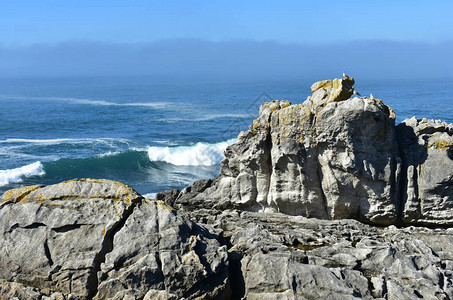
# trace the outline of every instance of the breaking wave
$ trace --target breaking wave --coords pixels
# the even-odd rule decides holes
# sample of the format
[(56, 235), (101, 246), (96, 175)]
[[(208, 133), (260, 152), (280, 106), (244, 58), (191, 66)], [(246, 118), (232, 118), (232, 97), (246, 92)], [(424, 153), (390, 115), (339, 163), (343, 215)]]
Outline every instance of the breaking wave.
[(223, 158), (223, 154), (227, 146), (231, 145), (236, 140), (232, 139), (227, 141), (213, 144), (205, 143), (200, 142), (194, 145), (190, 146), (166, 147), (147, 147), (148, 156), (151, 161), (163, 161), (174, 165), (209, 166), (219, 164)]
[[(227, 146), (235, 142), (235, 139), (217, 143), (199, 143), (188, 146), (152, 146), (141, 148), (129, 147), (125, 149), (111, 149), (102, 154), (98, 154), (88, 157), (59, 158), (52, 160), (39, 161), (17, 168), (12, 168), (0, 171), (0, 194), (8, 189), (25, 185), (42, 184), (51, 184), (75, 178), (103, 178), (122, 181), (148, 193), (159, 191), (176, 187), (181, 188), (201, 178), (211, 178), (218, 175), (220, 162), (224, 157), (224, 152)], [(36, 144), (73, 143), (77, 140), (54, 139), (47, 140), (15, 140), (19, 143), (29, 143)], [(8, 143), (14, 143), (14, 140), (9, 140)], [(149, 197), (156, 196), (151, 193)]]
[(4, 170), (0, 170), (0, 186), (5, 186), (12, 183), (18, 183), (22, 182), (25, 178), (33, 176), (41, 176), (46, 175), (42, 164), (39, 161), (34, 163), (17, 168)]

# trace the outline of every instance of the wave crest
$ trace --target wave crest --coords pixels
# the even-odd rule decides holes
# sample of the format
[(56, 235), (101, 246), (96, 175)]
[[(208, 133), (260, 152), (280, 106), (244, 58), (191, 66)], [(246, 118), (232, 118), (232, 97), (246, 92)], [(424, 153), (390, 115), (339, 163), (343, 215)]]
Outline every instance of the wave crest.
[(34, 163), (17, 168), (14, 169), (0, 170), (0, 186), (4, 186), (13, 183), (18, 183), (23, 181), (24, 177), (41, 176), (46, 175), (42, 164), (39, 161)]
[(209, 166), (219, 164), (224, 157), (223, 153), (228, 146), (235, 142), (235, 138), (227, 141), (214, 144), (204, 143), (200, 142), (192, 146), (164, 147), (147, 147), (148, 156), (151, 161), (161, 161), (176, 165)]

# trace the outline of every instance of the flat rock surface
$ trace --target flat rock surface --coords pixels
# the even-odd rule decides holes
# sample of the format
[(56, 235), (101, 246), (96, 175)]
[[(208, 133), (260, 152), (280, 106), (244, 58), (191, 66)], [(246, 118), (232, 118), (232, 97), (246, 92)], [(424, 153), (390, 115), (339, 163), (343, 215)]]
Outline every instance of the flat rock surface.
[(82, 179), (70, 181), (47, 187), (40, 186), (28, 187), (9, 191), (4, 194), (0, 206), (0, 283), (0, 295), (28, 299), (60, 293), (66, 298), (89, 299), (141, 299), (151, 290), (163, 292), (181, 297), (203, 299), (227, 294), (227, 254), (225, 246), (220, 245), (216, 237), (201, 227), (181, 216), (165, 203), (146, 199), (124, 184), (107, 180)]

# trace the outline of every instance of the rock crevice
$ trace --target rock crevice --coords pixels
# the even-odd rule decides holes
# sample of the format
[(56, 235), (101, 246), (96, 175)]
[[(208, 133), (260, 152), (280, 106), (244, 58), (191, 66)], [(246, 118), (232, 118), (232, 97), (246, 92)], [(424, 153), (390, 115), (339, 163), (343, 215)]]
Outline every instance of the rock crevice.
[[(101, 243), (101, 247), (99, 251), (95, 254), (93, 261), (93, 272), (91, 278), (88, 282), (92, 282), (93, 289), (89, 292), (88, 299), (92, 299), (95, 298), (98, 292), (99, 284), (99, 280), (98, 275), (101, 270), (101, 265), (105, 262), (106, 256), (109, 253), (113, 250), (113, 244), (116, 233), (121, 230), (127, 220), (132, 214), (135, 208), (144, 198), (139, 197), (134, 199), (134, 200), (128, 208), (124, 210), (121, 217), (113, 224), (109, 225), (109, 228), (104, 229), (105, 231)], [(78, 226), (72, 226), (75, 230)]]

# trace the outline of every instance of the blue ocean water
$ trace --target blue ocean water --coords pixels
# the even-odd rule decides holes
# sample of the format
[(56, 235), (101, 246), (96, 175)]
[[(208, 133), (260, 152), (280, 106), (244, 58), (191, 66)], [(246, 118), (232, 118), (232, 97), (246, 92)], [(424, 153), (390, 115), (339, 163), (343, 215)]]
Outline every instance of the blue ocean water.
[[(51, 184), (70, 179), (87, 177), (114, 179), (130, 185), (142, 194), (152, 194), (169, 188), (181, 188), (200, 178), (211, 178), (218, 175), (224, 148), (234, 142), (239, 132), (247, 129), (257, 115), (260, 104), (272, 99), (289, 100), (295, 103), (302, 103), (310, 93), (310, 85), (319, 79), (297, 81), (293, 80), (268, 82), (208, 83), (187, 82), (160, 83), (151, 78), (132, 78), (13, 79), (0, 79), (0, 194), (11, 188), (35, 184)], [(363, 95), (372, 94), (396, 110), (397, 123), (411, 116), (439, 119), (453, 123), (453, 80), (377, 80), (360, 80), (356, 78), (355, 88)]]

